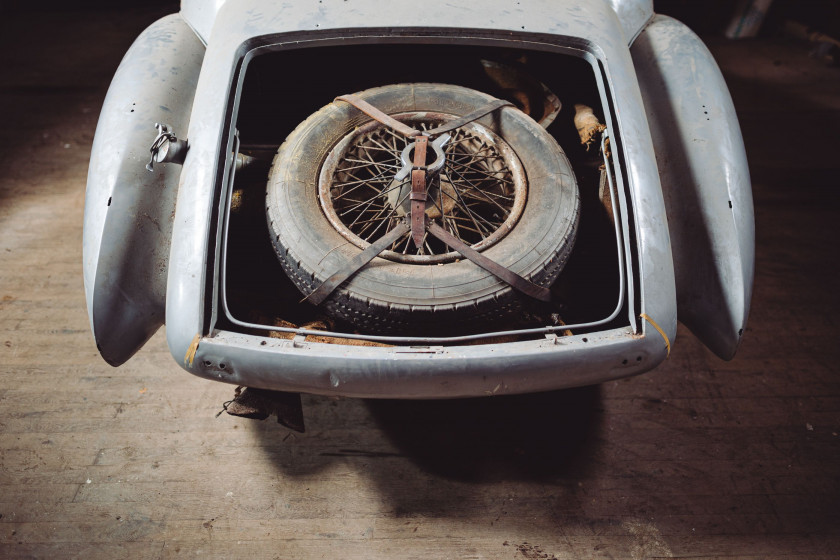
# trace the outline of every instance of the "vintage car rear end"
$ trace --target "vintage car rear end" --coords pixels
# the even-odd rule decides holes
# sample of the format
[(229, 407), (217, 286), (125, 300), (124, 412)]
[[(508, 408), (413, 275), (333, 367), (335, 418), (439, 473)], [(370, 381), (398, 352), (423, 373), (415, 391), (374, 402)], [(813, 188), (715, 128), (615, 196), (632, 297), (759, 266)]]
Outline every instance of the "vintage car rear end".
[[(678, 21), (652, 13), (652, 2), (641, 0), (583, 0), (499, 2), (389, 3), (343, 0), (291, 4), (257, 0), (218, 0), (212, 3), (184, 0), (181, 13), (158, 20), (137, 39), (119, 68), (105, 102), (93, 147), (85, 208), (84, 273), (91, 326), (101, 355), (115, 367), (130, 358), (164, 322), (171, 354), (190, 373), (233, 384), (282, 391), (367, 397), (442, 398), (532, 392), (601, 382), (648, 371), (668, 357), (679, 317), (714, 353), (729, 360), (735, 353), (748, 316), (753, 272), (753, 210), (745, 153), (728, 90), (710, 54), (699, 39)], [(430, 130), (498, 97), (511, 102), (439, 138), (438, 149), (447, 163), (437, 183), (429, 181), (425, 216), (516, 276), (551, 293), (539, 303), (449, 245), (399, 237), (371, 261), (348, 271), (348, 263), (412, 215), (407, 188), (394, 180), (415, 145), (336, 97), (356, 93), (417, 129)], [(319, 306), (306, 298), (341, 269), (349, 276)], [(156, 123), (169, 125), (159, 138), (146, 171)], [(350, 189), (372, 189), (370, 198), (349, 198)], [(375, 159), (375, 150), (390, 150), (387, 160)], [(367, 167), (378, 174), (357, 177)]]

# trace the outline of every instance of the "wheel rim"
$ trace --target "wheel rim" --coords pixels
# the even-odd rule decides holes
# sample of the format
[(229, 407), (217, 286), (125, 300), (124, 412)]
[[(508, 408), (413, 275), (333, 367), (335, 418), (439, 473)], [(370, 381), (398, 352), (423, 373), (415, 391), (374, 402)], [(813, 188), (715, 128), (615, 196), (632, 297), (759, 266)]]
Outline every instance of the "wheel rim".
[[(429, 185), (426, 214), (465, 243), (480, 251), (491, 247), (511, 231), (522, 214), (527, 197), (527, 180), (521, 163), (512, 148), (499, 136), (477, 123), (471, 123), (452, 131), (450, 141), (442, 148), (445, 160), (438, 177)], [(321, 207), (330, 223), (346, 240), (363, 249), (386, 233), (408, 214), (408, 194), (410, 190), (410, 177), (396, 182), (395, 177), (403, 166), (402, 154), (411, 141), (374, 120), (348, 133), (329, 153), (320, 171), (318, 190)], [(437, 264), (457, 260), (462, 256), (428, 235), (420, 248), (415, 248), (407, 233), (379, 256), (393, 261), (416, 264)], [(455, 118), (447, 114), (427, 112), (408, 112), (391, 116), (420, 130), (432, 128)]]

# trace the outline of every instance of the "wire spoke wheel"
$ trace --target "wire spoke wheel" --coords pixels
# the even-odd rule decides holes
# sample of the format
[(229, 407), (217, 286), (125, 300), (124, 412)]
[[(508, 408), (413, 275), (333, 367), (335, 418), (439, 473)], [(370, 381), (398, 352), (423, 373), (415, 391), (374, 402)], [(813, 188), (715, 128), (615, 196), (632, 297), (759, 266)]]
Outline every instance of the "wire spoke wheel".
[[(512, 230), (522, 213), (527, 197), (527, 180), (519, 158), (502, 138), (479, 124), (471, 123), (452, 131), (443, 147), (443, 166), (430, 182), (427, 193), (426, 215), (437, 222), (454, 236), (477, 250), (489, 248)], [(410, 174), (398, 179), (398, 173), (407, 165), (402, 156), (412, 141), (374, 120), (348, 134), (330, 153), (321, 171), (319, 179), (319, 199), (325, 214), (339, 233), (361, 249), (382, 237), (409, 214)], [(408, 232), (381, 255), (389, 260), (419, 264), (435, 264), (459, 259), (459, 255), (433, 236), (427, 236), (420, 247), (415, 247)], [(420, 130), (433, 128), (457, 117), (440, 113), (414, 112), (394, 115), (398, 120)]]

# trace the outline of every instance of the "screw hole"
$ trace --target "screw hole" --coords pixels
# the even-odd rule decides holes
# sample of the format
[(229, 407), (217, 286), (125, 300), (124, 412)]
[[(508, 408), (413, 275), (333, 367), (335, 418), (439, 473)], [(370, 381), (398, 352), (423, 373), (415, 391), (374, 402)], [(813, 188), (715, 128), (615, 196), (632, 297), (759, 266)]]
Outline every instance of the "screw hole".
[(265, 341), (261, 341), (261, 343), (259, 343), (263, 346), (267, 345), (267, 342)]
[(622, 365), (626, 365), (628, 364), (628, 360), (626, 359), (625, 359), (622, 361)]
[(206, 367), (208, 367), (212, 365), (212, 362), (208, 360), (206, 360), (203, 362)]
[(641, 362), (642, 361), (642, 357), (640, 356), (639, 355), (636, 359), (637, 362)]
[[(220, 363), (219, 366), (220, 369), (224, 369), (226, 368), (226, 364), (224, 363)], [(639, 359), (641, 359), (640, 357)]]
[(584, 338), (586, 337), (582, 338), (582, 342), (586, 343), (587, 341), (588, 343), (588, 338)]

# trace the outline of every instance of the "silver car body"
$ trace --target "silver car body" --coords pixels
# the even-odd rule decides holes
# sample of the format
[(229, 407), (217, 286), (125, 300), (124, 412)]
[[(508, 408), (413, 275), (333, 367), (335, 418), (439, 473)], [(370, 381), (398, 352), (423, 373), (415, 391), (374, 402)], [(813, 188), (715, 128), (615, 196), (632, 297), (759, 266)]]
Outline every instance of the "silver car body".
[[(679, 318), (714, 352), (727, 360), (734, 355), (747, 320), (753, 275), (754, 225), (749, 175), (740, 131), (728, 91), (715, 62), (701, 41), (682, 23), (653, 13), (651, 0), (529, 0), (482, 3), (480, 10), (465, 0), (426, 3), (418, 12), (409, 1), (328, 0), (318, 3), (259, 0), (183, 0), (181, 14), (168, 16), (149, 26), (126, 54), (106, 98), (93, 146), (85, 206), (84, 277), (91, 326), (101, 355), (114, 366), (125, 362), (164, 322), (171, 354), (188, 372), (225, 382), (279, 390), (367, 397), (428, 398), (531, 392), (600, 382), (645, 372), (667, 358)], [(634, 259), (627, 258), (626, 327), (585, 334), (485, 345), (402, 344), (391, 347), (366, 347), (264, 337), (216, 328), (223, 192), (234, 162), (234, 132), (229, 124), (247, 63), (262, 52), (337, 44), (409, 42), (513, 46), (583, 57), (593, 68), (607, 112), (605, 120), (624, 165), (616, 167), (616, 181), (625, 187), (623, 243)], [(184, 166), (161, 164), (150, 174), (144, 169), (155, 122), (166, 122), (190, 141)]]

